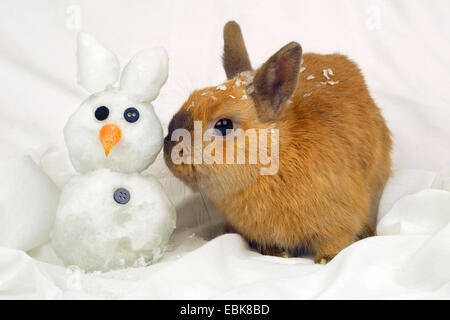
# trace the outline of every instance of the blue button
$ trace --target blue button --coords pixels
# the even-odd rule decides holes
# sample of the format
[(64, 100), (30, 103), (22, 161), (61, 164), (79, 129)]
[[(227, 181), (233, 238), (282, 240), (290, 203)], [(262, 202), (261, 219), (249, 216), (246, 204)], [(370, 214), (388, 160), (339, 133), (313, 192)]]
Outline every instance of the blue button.
[(130, 194), (128, 190), (124, 188), (118, 188), (114, 193), (114, 200), (119, 204), (125, 204), (129, 202), (130, 200)]
[(136, 122), (139, 118), (139, 111), (135, 108), (127, 108), (124, 113), (124, 116), (125, 120), (131, 123), (132, 123)]

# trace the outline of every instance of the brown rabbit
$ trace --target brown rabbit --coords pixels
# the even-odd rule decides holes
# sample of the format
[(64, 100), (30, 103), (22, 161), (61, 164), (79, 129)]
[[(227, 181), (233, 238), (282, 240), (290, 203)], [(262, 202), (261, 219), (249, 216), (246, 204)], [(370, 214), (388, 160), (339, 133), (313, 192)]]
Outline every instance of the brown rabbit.
[[(302, 60), (302, 47), (293, 41), (282, 48), (257, 70), (252, 70), (239, 25), (232, 20), (225, 25), (223, 65), (229, 80), (218, 87), (211, 87), (193, 92), (170, 123), (168, 135), (165, 139), (164, 152), (166, 163), (176, 176), (211, 200), (235, 230), (266, 254), (280, 253), (294, 255), (304, 249), (315, 250), (315, 262), (325, 263), (354, 241), (375, 234), (370, 212), (376, 212), (380, 195), (391, 170), (391, 142), (390, 133), (380, 112), (369, 93), (363, 77), (357, 65), (342, 55), (304, 54)], [(217, 140), (204, 141), (199, 145), (184, 140), (177, 145), (172, 136), (174, 131), (181, 128), (193, 133), (196, 120), (201, 121), (202, 131), (215, 127), (217, 137), (223, 135), (223, 148), (217, 145), (213, 156), (223, 156), (233, 133), (238, 129), (278, 129), (278, 171), (271, 175), (260, 175), (262, 163), (228, 164), (197, 162), (176, 164), (173, 160), (175, 146), (183, 145), (183, 149), (176, 152), (185, 159), (192, 160), (196, 149), (211, 147)], [(246, 161), (251, 156), (246, 143)], [(239, 148), (234, 148), (235, 155)]]

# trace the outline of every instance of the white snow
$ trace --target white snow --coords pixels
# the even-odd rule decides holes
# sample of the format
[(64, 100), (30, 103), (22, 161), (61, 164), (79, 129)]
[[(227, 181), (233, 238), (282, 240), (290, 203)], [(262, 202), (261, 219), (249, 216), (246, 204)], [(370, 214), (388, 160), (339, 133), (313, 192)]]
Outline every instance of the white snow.
[[(333, 70), (330, 68), (326, 69), (324, 69), (323, 72), (324, 77), (328, 80), (331, 80), (330, 75), (333, 76), (334, 76)], [(328, 81), (329, 84), (333, 85), (339, 83), (339, 81), (335, 82), (336, 81)]]
[[(87, 98), (69, 119), (64, 130), (64, 136), (71, 161), (75, 169), (84, 174), (75, 176), (63, 187), (57, 210), (54, 228), (51, 235), (53, 248), (58, 256), (67, 265), (76, 265), (87, 271), (116, 269), (131, 266), (143, 266), (159, 259), (175, 226), (175, 210), (158, 181), (152, 176), (145, 177), (133, 172), (141, 172), (153, 163), (162, 147), (163, 133), (160, 122), (150, 102), (158, 96), (161, 86), (166, 82), (168, 73), (168, 56), (164, 48), (143, 49), (133, 57), (123, 71), (119, 88), (108, 85), (105, 90), (94, 94)], [(100, 139), (102, 130), (112, 125), (120, 134), (108, 154)], [(130, 192), (131, 198), (127, 204), (119, 204), (114, 199), (114, 192), (120, 188), (125, 188)], [(138, 118), (134, 121), (126, 121), (125, 110), (129, 108), (135, 108)], [(107, 108), (108, 112), (105, 119), (94, 116), (98, 107)], [(79, 61), (90, 60), (89, 56), (79, 55)]]
[(310, 92), (306, 93), (305, 92), (304, 97), (312, 96), (311, 95), (313, 94)]
[(227, 86), (223, 84), (218, 86), (217, 85), (216, 90), (220, 90), (225, 91), (227, 88)]
[[(116, 89), (95, 94), (87, 98), (69, 119), (64, 130), (65, 140), (73, 166), (78, 171), (83, 173), (102, 168), (108, 168), (123, 172), (139, 172), (145, 170), (155, 159), (162, 147), (163, 141), (163, 130), (151, 104), (147, 103), (141, 103), (125, 95), (120, 91)], [(107, 123), (116, 124), (122, 131), (121, 139), (111, 150), (107, 157), (99, 137), (99, 131)], [(140, 117), (135, 123), (127, 122), (124, 118), (124, 110), (130, 107), (134, 107), (139, 111)], [(107, 120), (99, 121), (94, 116), (95, 110), (100, 106), (107, 106), (110, 112)]]
[(240, 73), (241, 78), (242, 77), (249, 78), (251, 75), (251, 71), (244, 71)]
[(301, 67), (300, 69), (300, 73), (304, 72), (306, 69), (306, 67)]
[[(76, 265), (87, 271), (101, 270), (105, 271), (126, 266), (142, 265), (142, 258), (147, 263), (152, 263), (159, 259), (167, 244), (169, 238), (175, 227), (175, 209), (166, 195), (159, 182), (152, 176), (143, 176), (139, 174), (126, 174), (114, 172), (107, 169), (101, 169), (90, 173), (73, 177), (63, 189), (57, 211), (54, 229), (51, 234), (53, 248), (66, 265)], [(114, 191), (119, 188), (126, 188), (130, 193), (130, 201), (124, 205), (116, 203), (113, 197)]]
[(240, 77), (246, 79), (241, 82), (246, 86), (249, 86), (253, 83), (254, 77), (251, 72), (252, 71), (245, 71), (240, 73)]
[(47, 148), (42, 155), (40, 161), (40, 166), (47, 174), (52, 180), (56, 185), (60, 189), (67, 183), (72, 176), (76, 174), (76, 171), (73, 167), (69, 158), (67, 148), (62, 140), (60, 143), (51, 146)]
[[(142, 50), (133, 57), (123, 70), (119, 88), (112, 87), (119, 72), (119, 68), (116, 57), (112, 52), (105, 48), (91, 35), (81, 32), (78, 38), (78, 49), (77, 54), (79, 82), (88, 89), (105, 90), (93, 94), (85, 100), (69, 119), (64, 129), (64, 136), (74, 169), (82, 173), (101, 168), (110, 168), (117, 171), (128, 172), (144, 171), (154, 160), (162, 147), (163, 132), (161, 125), (150, 102), (157, 97), (168, 76), (168, 55), (164, 48), (158, 47)], [(107, 156), (100, 141), (99, 132), (105, 124), (112, 124), (117, 125), (122, 134), (120, 139)], [(124, 117), (124, 111), (131, 106), (139, 111), (139, 119), (133, 123), (127, 122)], [(94, 115), (96, 110), (100, 105), (110, 109), (107, 119), (97, 120)]]
[(315, 76), (314, 75), (310, 75), (308, 76), (307, 76), (306, 80), (311, 80), (315, 79)]
[[(226, 234), (218, 227), (210, 232), (213, 208), (198, 195), (193, 193), (168, 171), (161, 156), (147, 169), (160, 178), (179, 211), (179, 224), (160, 263), (145, 267), (93, 273), (71, 272), (59, 263), (50, 245), (39, 246), (39, 241), (29, 241), (35, 249), (26, 251), (0, 247), (0, 295), (2, 299), (276, 299), (450, 299), (450, 228), (443, 218), (450, 209), (441, 195), (450, 191), (444, 183), (450, 176), (438, 174), (437, 170), (450, 160), (450, 128), (448, 124), (448, 86), (450, 75), (446, 67), (450, 62), (449, 24), (450, 7), (446, 1), (435, 2), (417, 1), (412, 5), (399, 6), (393, 1), (372, 1), (375, 7), (380, 3), (382, 11), (379, 29), (375, 17), (367, 12), (368, 6), (366, 1), (350, 0), (349, 10), (341, 10), (342, 2), (327, 0), (307, 3), (309, 15), (285, 14), (298, 11), (299, 0), (271, 1), (259, 6), (250, 1), (227, 2), (227, 10), (217, 10), (217, 6), (178, 0), (173, 6), (146, 1), (131, 7), (127, 2), (98, 0), (94, 6), (81, 1), (81, 27), (93, 32), (118, 53), (124, 64), (134, 51), (144, 45), (166, 44), (170, 49), (170, 77), (161, 95), (155, 102), (155, 110), (165, 127), (193, 89), (218, 83), (224, 74), (219, 59), (222, 47), (222, 27), (231, 12), (240, 12), (239, 19), (252, 62), (256, 68), (288, 41), (299, 40), (306, 51), (329, 53), (339, 50), (357, 62), (368, 80), (369, 88), (388, 123), (394, 138), (393, 160), (396, 169), (384, 192), (379, 211), (383, 221), (380, 236), (357, 242), (344, 250), (328, 266), (314, 265), (310, 256), (288, 259), (261, 255), (251, 250), (243, 238), (236, 234)], [(65, 29), (64, 8), (51, 1), (41, 1), (35, 6), (32, 1), (0, 1), (1, 31), (10, 35), (2, 37), (0, 44), (3, 53), (0, 70), (5, 75), (1, 78), (0, 157), (26, 153), (31, 147), (35, 153), (63, 138), (61, 133), (68, 116), (79, 104), (82, 92), (74, 83), (73, 29)], [(45, 172), (61, 184), (69, 170), (63, 166), (70, 163), (64, 146), (46, 160)], [(206, 37), (194, 35), (200, 27), (192, 15), (182, 12), (194, 12), (209, 19), (212, 31)], [(345, 18), (365, 41), (339, 41), (349, 24), (338, 23)], [(281, 16), (284, 22), (266, 19), (266, 29), (271, 31), (264, 41), (254, 15), (262, 17)], [(31, 228), (40, 228), (39, 210), (28, 210), (29, 217), (13, 220), (26, 226), (29, 218)], [(0, 215), (9, 215), (12, 204), (1, 202)], [(20, 229), (10, 240), (20, 242), (28, 233)], [(0, 191), (5, 192), (10, 186), (11, 180), (0, 179)], [(24, 180), (42, 187), (39, 179), (23, 174)], [(15, 192), (8, 198), (23, 202), (27, 195)], [(107, 7), (111, 15), (97, 24), (93, 19), (103, 15)], [(441, 177), (439, 190), (430, 188), (437, 175)], [(427, 43), (430, 50), (417, 50), (417, 41)], [(414, 228), (429, 227), (425, 232), (409, 234)], [(172, 30), (184, 25), (184, 37)], [(411, 65), (417, 61), (427, 61), (416, 65), (411, 78)], [(377, 48), (386, 44), (382, 59)], [(425, 208), (413, 205), (418, 201), (430, 206)], [(310, 28), (320, 20), (323, 28)], [(333, 65), (323, 65), (332, 68), (337, 77), (341, 77)], [(387, 236), (383, 236), (387, 226), (393, 226)], [(398, 34), (413, 34), (417, 37), (399, 37)], [(323, 77), (320, 71), (311, 85)], [(205, 38), (211, 40), (212, 45), (205, 45)], [(58, 156), (64, 152), (67, 159)], [(188, 238), (193, 232), (198, 236)], [(34, 195), (41, 191), (34, 188)], [(285, 32), (282, 38), (275, 36)], [(408, 207), (404, 201), (412, 201)]]
[(120, 68), (118, 59), (114, 53), (104, 47), (91, 35), (81, 31), (78, 36), (77, 51), (77, 57), (78, 71), (77, 75), (78, 83), (91, 93), (92, 93), (104, 90), (109, 85), (113, 85), (118, 80)]
[(56, 186), (33, 160), (28, 156), (19, 156), (0, 160), (1, 183), (0, 194), (0, 247), (5, 247), (23, 250), (25, 251), (33, 248), (38, 244), (43, 244), (49, 240), (49, 233), (53, 225), (56, 208), (58, 203), (59, 191)]
[(159, 95), (160, 89), (165, 83), (167, 80), (169, 59), (166, 50), (161, 47), (154, 47), (156, 48), (144, 49), (137, 53), (125, 67), (122, 73), (120, 81), (120, 90), (129, 96), (140, 102), (151, 102)]

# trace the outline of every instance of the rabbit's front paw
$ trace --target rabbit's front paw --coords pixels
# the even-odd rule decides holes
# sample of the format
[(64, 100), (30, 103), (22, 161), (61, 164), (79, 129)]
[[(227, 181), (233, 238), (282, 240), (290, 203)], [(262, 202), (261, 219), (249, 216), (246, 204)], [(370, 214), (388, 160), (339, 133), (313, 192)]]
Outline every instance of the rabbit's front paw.
[(331, 256), (332, 255), (320, 255), (322, 256), (316, 255), (315, 260), (314, 258), (314, 263), (319, 264), (325, 265), (333, 259), (335, 255)]

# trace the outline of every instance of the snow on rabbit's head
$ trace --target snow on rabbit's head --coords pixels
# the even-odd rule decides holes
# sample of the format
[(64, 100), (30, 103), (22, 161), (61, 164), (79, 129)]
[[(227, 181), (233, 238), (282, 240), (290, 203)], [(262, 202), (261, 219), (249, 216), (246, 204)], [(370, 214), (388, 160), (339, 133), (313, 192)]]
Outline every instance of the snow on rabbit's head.
[(77, 62), (78, 66), (78, 83), (92, 94), (81, 105), (69, 119), (64, 130), (65, 141), (69, 152), (72, 163), (76, 170), (83, 173), (102, 168), (109, 168), (113, 170), (126, 173), (143, 171), (155, 160), (162, 147), (163, 141), (163, 131), (159, 120), (155, 113), (151, 103), (158, 95), (168, 76), (168, 57), (164, 48), (158, 47), (143, 50), (137, 53), (123, 69), (118, 87), (113, 86), (118, 81), (120, 70), (119, 63), (116, 55), (104, 47), (91, 35), (81, 32), (78, 36)]

